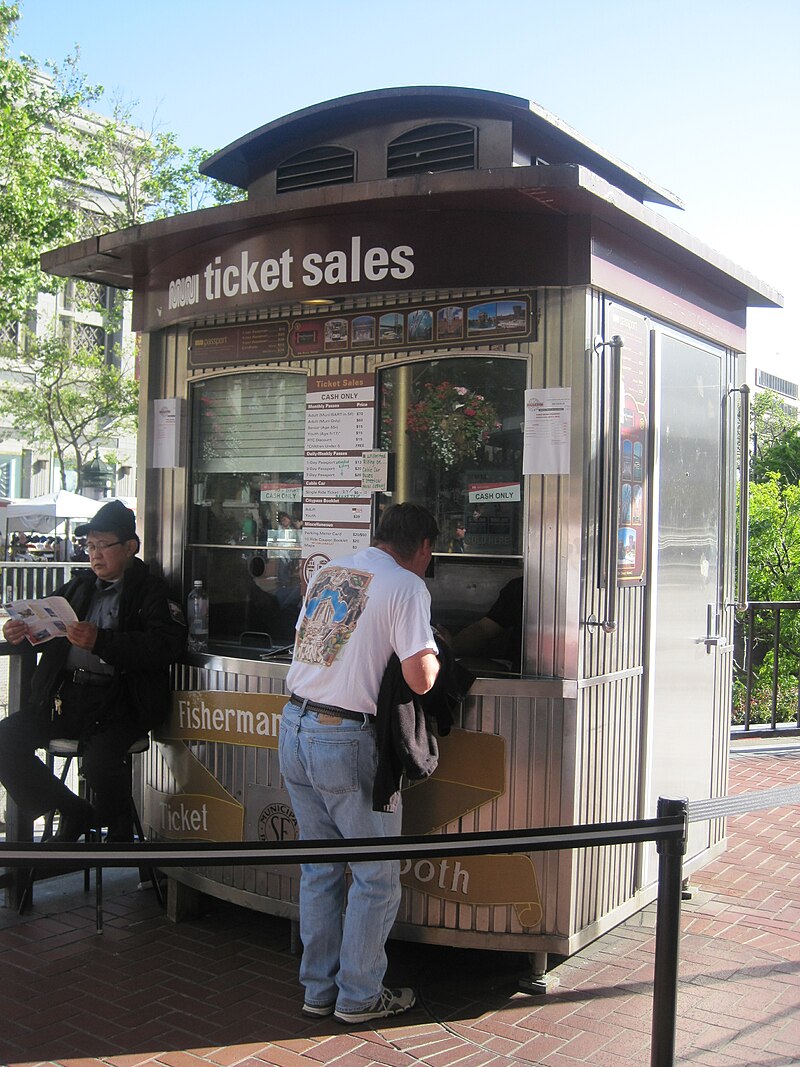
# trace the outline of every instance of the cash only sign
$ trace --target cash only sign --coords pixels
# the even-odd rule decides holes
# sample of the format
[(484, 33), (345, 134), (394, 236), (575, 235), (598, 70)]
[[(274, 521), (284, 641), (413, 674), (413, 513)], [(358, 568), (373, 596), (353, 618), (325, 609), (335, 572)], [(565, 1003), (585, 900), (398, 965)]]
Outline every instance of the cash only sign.
[[(207, 691), (180, 691), (173, 693), (171, 716), (156, 741), (173, 777), (175, 792), (162, 792), (148, 785), (145, 791), (145, 821), (156, 836), (165, 840), (224, 841), (259, 840), (268, 845), (298, 838), (296, 819), (284, 790), (246, 782), (221, 782), (200, 757), (197, 742), (270, 750), (277, 753), (280, 718), (286, 698), (280, 695)], [(439, 740), (440, 762), (431, 778), (407, 784), (403, 790), (403, 834), (431, 835), (504, 795), (506, 788), (506, 747), (503, 737), (456, 728)], [(430, 858), (401, 860), (401, 879), (404, 886), (449, 902), (476, 905), (512, 906), (522, 928), (534, 928), (541, 920), (542, 909), (534, 865), (528, 856), (519, 854), (438, 858), (432, 850)], [(229, 767), (234, 760), (209, 760), (216, 767)]]

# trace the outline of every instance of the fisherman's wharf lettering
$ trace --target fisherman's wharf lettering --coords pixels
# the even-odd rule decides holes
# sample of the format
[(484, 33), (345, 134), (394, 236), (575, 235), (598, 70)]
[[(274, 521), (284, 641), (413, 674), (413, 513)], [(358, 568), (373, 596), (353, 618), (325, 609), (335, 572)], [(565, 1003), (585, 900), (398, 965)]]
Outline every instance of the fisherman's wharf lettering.
[(160, 735), (160, 740), (208, 740), (276, 749), (282, 709), (286, 700), (285, 696), (274, 694), (241, 693), (218, 691), (179, 691), (173, 693), (171, 714)]

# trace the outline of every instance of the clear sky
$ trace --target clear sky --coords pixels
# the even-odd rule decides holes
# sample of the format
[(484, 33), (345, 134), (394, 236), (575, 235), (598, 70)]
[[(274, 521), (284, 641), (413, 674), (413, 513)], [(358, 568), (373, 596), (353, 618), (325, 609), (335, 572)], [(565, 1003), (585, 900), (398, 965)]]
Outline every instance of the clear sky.
[(681, 198), (687, 210), (662, 209), (676, 223), (785, 295), (785, 310), (749, 312), (748, 343), (750, 363), (799, 382), (800, 272), (800, 0), (506, 0), (502, 4), (472, 0), (139, 0), (124, 4), (98, 0), (20, 0), (22, 17), (14, 48), (39, 60), (60, 60), (78, 44), (82, 69), (90, 81), (139, 104), (136, 117), (148, 128), (153, 116), (185, 146), (220, 148), (255, 128), (305, 106), (355, 92), (401, 85), (457, 85), (505, 92), (536, 102), (601, 147)]

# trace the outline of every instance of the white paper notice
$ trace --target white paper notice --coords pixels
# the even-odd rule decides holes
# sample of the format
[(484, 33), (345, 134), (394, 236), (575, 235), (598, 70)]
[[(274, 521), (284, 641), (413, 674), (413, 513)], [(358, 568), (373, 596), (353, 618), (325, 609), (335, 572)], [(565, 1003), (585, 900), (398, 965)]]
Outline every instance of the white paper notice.
[(303, 540), (301, 576), (307, 584), (318, 568), (332, 559), (349, 554), (370, 544), (372, 510), (371, 489), (362, 484), (364, 464), (368, 463), (367, 480), (370, 486), (380, 479), (380, 471), (376, 471), (375, 452), (372, 448), (375, 399), (373, 374), (309, 377), (306, 400), (304, 480), (303, 495)]
[(331, 560), (352, 554), (370, 545), (371, 540), (369, 527), (357, 526), (346, 527), (342, 526), (336, 527), (324, 523), (317, 525), (308, 523), (303, 526), (303, 549), (302, 572), (303, 580), (308, 583), (317, 569)]
[(157, 468), (176, 467), (180, 465), (180, 450), (182, 409), (181, 398), (173, 397), (153, 400), (154, 414), (153, 447), (152, 467)]
[(364, 490), (370, 492), (385, 492), (387, 488), (388, 474), (388, 452), (380, 450), (373, 450), (363, 452), (362, 459), (361, 486)]
[(569, 474), (570, 458), (571, 404), (571, 390), (567, 388), (526, 389), (525, 402), (523, 474)]
[(361, 477), (361, 456), (342, 455), (330, 455), (323, 453), (305, 456), (304, 469), (304, 481), (307, 483), (328, 485), (333, 484), (345, 484), (360, 485)]
[(325, 524), (333, 526), (361, 525), (368, 530), (371, 518), (371, 502), (367, 499), (363, 501), (340, 499), (335, 500), (309, 501), (304, 504), (303, 514), (304, 530), (310, 524)]
[(306, 399), (305, 452), (362, 451), (370, 448), (372, 443), (374, 410), (374, 377), (364, 375), (362, 385), (347, 385), (351, 381), (357, 380), (355, 376), (335, 378), (324, 380), (336, 384), (335, 388), (313, 388), (318, 379), (310, 380)]

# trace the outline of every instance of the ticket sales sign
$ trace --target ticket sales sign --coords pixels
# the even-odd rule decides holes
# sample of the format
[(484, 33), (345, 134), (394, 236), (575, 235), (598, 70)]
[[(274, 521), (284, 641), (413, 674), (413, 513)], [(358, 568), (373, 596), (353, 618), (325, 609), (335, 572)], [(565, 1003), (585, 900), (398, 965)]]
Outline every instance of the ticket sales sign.
[[(465, 211), (427, 213), (410, 211), (399, 214), (350, 216), (264, 225), (204, 241), (167, 257), (134, 283), (134, 329), (147, 330), (244, 309), (324, 297), (334, 299), (352, 294), (420, 290), (438, 287), (457, 288), (534, 286), (567, 283), (568, 275), (564, 220), (550, 217)], [(276, 335), (245, 339), (245, 346), (283, 346), (280, 329)]]

